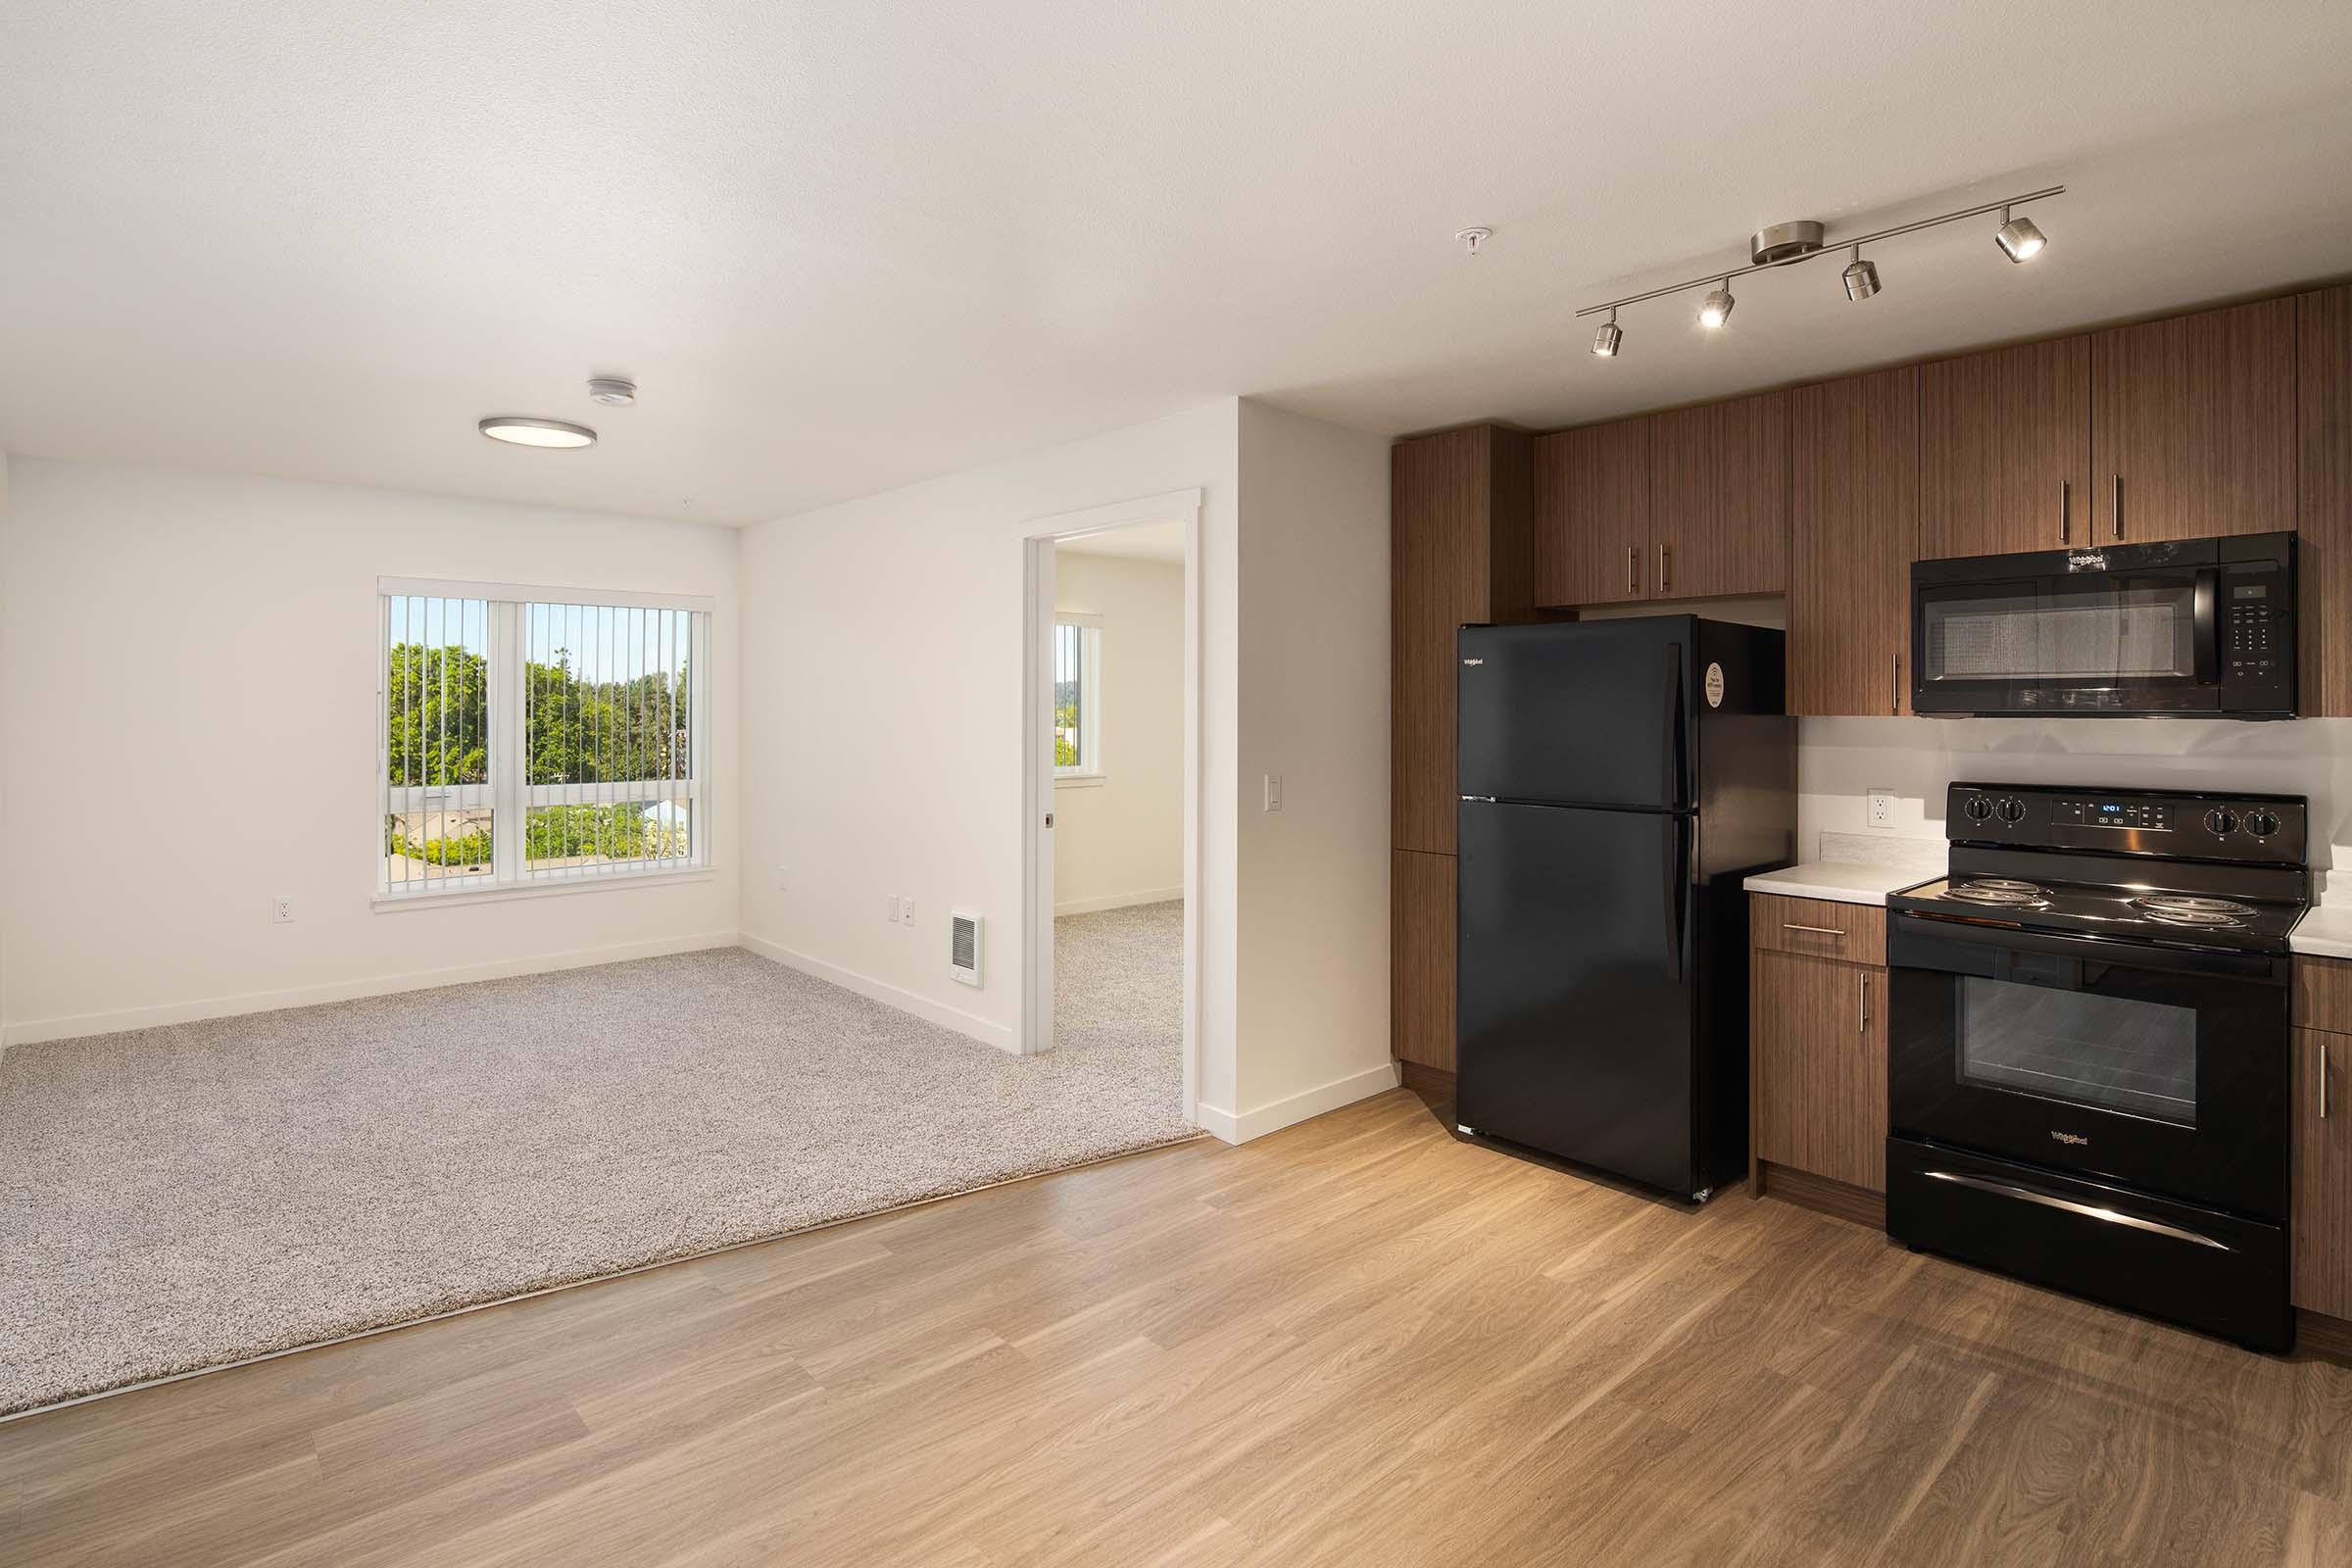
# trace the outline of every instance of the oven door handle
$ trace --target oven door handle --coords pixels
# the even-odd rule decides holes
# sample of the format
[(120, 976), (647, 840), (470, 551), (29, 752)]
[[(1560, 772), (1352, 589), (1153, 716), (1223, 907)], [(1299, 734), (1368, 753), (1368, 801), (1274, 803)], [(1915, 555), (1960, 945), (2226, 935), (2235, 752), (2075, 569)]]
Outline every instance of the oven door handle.
[(1928, 1178), (1955, 1184), (2082, 1216), (2225, 1251), (2233, 1250), (2227, 1244), (2199, 1233), (2115, 1208), (2086, 1203), (2033, 1187), (1939, 1169), (1923, 1172)]
[(2180, 948), (2136, 940), (2031, 932), (1992, 922), (1899, 911), (1889, 924), (1887, 961), (1889, 968), (1974, 975), (1984, 971), (1940, 949), (1985, 949), (2072, 957), (2144, 971), (2217, 976), (2283, 986), (2287, 980), (2287, 959), (2278, 956)]
[(2220, 661), (2217, 632), (2217, 604), (2220, 574), (2217, 568), (2205, 567), (2196, 570), (2193, 600), (2193, 628), (2192, 635), (2194, 679), (2199, 686), (2211, 686), (2216, 683)]

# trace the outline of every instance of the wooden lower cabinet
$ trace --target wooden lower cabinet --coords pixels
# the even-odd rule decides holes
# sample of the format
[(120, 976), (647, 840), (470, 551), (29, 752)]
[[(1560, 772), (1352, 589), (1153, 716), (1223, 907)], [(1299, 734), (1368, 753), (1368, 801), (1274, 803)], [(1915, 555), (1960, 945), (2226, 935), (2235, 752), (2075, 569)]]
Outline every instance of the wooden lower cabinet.
[(1876, 1192), (1883, 1192), (1886, 1133), (1886, 972), (1883, 967), (1758, 950), (1750, 955), (1750, 1024), (1756, 1157)]
[(2352, 1036), (2299, 1027), (2294, 1032), (2294, 1095), (2293, 1299), (2297, 1307), (2352, 1319), (2352, 1105), (2346, 1102), (2347, 1088), (2352, 1086)]
[(1393, 850), (1392, 933), (1393, 1053), (1398, 1059), (1448, 1073), (1455, 1071), (1455, 918), (1456, 859), (1451, 856)]

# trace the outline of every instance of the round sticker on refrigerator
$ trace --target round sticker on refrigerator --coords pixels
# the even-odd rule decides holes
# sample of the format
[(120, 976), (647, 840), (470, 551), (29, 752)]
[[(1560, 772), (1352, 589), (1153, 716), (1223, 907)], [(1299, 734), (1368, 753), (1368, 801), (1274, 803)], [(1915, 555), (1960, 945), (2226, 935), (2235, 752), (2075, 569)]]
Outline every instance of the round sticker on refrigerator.
[(1725, 678), (1721, 663), (1710, 662), (1704, 676), (1704, 692), (1709, 708), (1720, 708), (1725, 693)]

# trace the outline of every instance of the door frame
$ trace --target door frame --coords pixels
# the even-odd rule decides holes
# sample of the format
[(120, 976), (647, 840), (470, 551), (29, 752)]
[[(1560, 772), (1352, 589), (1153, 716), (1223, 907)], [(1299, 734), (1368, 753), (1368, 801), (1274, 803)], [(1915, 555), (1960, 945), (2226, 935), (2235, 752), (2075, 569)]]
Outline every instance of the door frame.
[(1144, 524), (1182, 522), (1185, 534), (1182, 882), (1184, 890), (1182, 1005), (1183, 1101), (1187, 1120), (1198, 1122), (1200, 915), (1200, 810), (1201, 609), (1200, 541), (1202, 490), (1194, 487), (1033, 519), (1024, 528), (1022, 770), (1025, 951), (1019, 1049), (1026, 1055), (1052, 1049), (1054, 1004), (1054, 847), (1044, 819), (1056, 799), (1052, 758), (1054, 553), (1058, 543)]

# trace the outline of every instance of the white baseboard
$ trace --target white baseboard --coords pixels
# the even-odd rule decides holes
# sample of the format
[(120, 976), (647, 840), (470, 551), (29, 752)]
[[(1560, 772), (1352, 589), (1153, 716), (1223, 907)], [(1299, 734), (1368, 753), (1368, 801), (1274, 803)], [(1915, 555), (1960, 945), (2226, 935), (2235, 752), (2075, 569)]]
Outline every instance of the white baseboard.
[(44, 1041), (102, 1034), (302, 1006), (530, 974), (549, 972), (738, 945), (738, 933), (723, 931), (556, 953), (442, 968), (102, 1012), (13, 1022), (0, 1035), (0, 1049)]
[(1238, 1114), (1202, 1102), (1198, 1108), (1198, 1123), (1202, 1129), (1230, 1145), (1257, 1138), (1371, 1096), (1396, 1088), (1401, 1080), (1396, 1064), (1392, 1061), (1324, 1084), (1293, 1096)]
[(1118, 894), (1055, 904), (1055, 917), (1095, 912), (1165, 902), (1180, 901), (1185, 893), (1180, 885), (1170, 888)]
[(743, 949), (810, 976), (844, 988), (1016, 1055), (1020, 1046), (1014, 1029), (932, 1000), (914, 992), (824, 961), (744, 932), (739, 940)]

